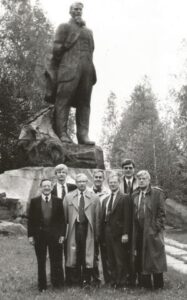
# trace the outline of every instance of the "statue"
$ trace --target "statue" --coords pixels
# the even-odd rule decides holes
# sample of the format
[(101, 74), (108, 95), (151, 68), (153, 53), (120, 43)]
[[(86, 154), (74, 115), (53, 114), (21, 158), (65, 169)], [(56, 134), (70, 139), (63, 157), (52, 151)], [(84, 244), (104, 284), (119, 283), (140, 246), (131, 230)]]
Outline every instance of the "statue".
[(79, 144), (94, 145), (95, 143), (89, 139), (88, 134), (89, 130), (90, 104), (92, 87), (96, 82), (96, 74), (92, 59), (94, 48), (94, 42), (92, 33), (85, 25), (85, 23), (82, 18), (83, 3), (77, 2), (70, 6), (70, 12), (71, 18), (69, 22), (60, 25), (57, 29), (54, 40), (52, 56), (47, 66), (45, 74), (47, 86), (45, 100), (50, 103), (53, 103), (55, 108), (54, 119), (54, 130), (62, 142), (67, 143), (73, 143), (67, 133), (67, 125), (71, 106), (76, 108), (76, 116), (77, 138)]

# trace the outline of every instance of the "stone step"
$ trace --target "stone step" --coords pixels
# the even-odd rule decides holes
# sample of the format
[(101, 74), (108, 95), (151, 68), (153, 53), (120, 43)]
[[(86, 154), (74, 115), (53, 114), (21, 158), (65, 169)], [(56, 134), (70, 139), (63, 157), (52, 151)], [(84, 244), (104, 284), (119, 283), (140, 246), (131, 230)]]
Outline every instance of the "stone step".
[(187, 251), (187, 244), (184, 244), (174, 240), (173, 239), (165, 238), (165, 240), (164, 238), (165, 244), (175, 247), (179, 249), (182, 249)]

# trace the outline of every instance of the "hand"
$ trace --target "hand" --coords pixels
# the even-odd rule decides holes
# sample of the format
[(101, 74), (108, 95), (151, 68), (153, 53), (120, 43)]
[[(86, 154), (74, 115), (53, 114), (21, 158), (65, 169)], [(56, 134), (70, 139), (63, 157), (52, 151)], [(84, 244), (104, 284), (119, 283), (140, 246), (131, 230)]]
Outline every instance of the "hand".
[(64, 237), (62, 236), (60, 236), (59, 240), (59, 244), (63, 244), (64, 240)]
[(34, 238), (33, 237), (29, 237), (28, 239), (30, 244), (33, 245), (35, 244)]
[(128, 242), (128, 236), (129, 235), (126, 234), (122, 235), (121, 240), (121, 241), (123, 244)]

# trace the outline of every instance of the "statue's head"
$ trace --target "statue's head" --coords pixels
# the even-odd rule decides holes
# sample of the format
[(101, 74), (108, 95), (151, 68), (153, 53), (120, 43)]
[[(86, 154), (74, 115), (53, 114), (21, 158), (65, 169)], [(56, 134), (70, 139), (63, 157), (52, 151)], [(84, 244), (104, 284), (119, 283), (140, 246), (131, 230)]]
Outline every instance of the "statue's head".
[(83, 4), (80, 2), (77, 2), (73, 3), (70, 7), (70, 11), (69, 11), (72, 18), (77, 19), (75, 18), (80, 18), (82, 16)]

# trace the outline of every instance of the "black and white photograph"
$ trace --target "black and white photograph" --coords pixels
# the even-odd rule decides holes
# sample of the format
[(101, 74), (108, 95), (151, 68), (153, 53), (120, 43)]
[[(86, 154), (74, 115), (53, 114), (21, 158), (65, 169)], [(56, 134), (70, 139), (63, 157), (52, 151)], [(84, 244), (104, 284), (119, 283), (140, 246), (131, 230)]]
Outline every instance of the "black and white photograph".
[(0, 300), (37, 300), (41, 299), (90, 300), (185, 300), (187, 293), (187, 35), (186, 0), (42, 0), (0, 0), (0, 250)]

